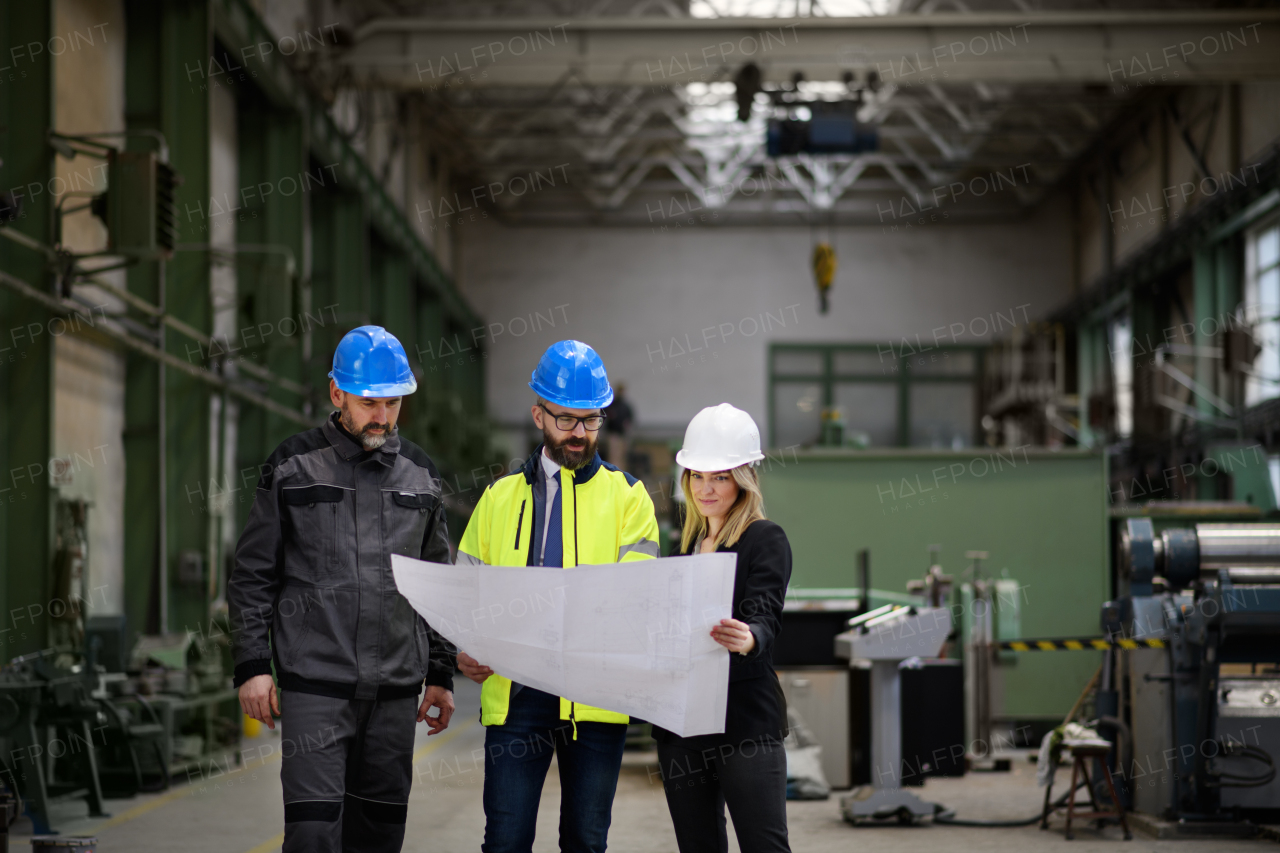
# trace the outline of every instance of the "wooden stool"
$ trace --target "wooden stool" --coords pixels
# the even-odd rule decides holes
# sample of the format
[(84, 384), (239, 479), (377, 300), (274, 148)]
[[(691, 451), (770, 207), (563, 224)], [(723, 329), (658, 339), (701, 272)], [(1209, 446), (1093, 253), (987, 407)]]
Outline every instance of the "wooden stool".
[[(1117, 817), (1127, 841), (1133, 839), (1127, 823), (1122, 802), (1117, 794), (1106, 759), (1111, 749), (1111, 744), (1103, 741), (1080, 741), (1064, 740), (1063, 745), (1069, 749), (1073, 758), (1071, 787), (1066, 805), (1054, 808), (1051, 803), (1052, 781), (1047, 785), (1040, 828), (1047, 829), (1049, 818), (1056, 810), (1066, 808), (1065, 839), (1073, 839), (1072, 825), (1074, 818), (1089, 819)], [(1077, 811), (1075, 793), (1081, 777), (1088, 781), (1089, 775), (1087, 759), (1099, 758), (1115, 810), (1103, 810), (1099, 807), (1091, 783), (1086, 783), (1092, 810), (1087, 812)]]

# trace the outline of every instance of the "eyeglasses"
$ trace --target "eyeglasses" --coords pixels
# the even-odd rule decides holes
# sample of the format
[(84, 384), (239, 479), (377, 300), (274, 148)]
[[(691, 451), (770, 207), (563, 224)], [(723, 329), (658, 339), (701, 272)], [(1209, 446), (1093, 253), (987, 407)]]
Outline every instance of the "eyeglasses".
[(606, 419), (604, 415), (594, 415), (583, 417), (579, 417), (568, 415), (557, 414), (548, 409), (545, 405), (540, 403), (539, 405), (546, 413), (554, 418), (557, 427), (562, 431), (571, 432), (576, 429), (578, 423), (582, 423), (586, 431), (596, 431), (600, 430)]

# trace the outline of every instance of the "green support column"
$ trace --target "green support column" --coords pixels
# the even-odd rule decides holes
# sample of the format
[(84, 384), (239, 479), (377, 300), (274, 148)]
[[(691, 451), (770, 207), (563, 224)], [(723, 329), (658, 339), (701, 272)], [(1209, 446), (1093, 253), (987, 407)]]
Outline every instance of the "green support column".
[(360, 196), (340, 190), (333, 193), (317, 194), (317, 198), (324, 201), (324, 210), (314, 215), (327, 217), (329, 243), (321, 246), (319, 240), (312, 241), (315, 258), (325, 255), (330, 277), (328, 303), (334, 306), (332, 315), (337, 319), (329, 348), (317, 352), (320, 360), (331, 359), (334, 346), (347, 330), (370, 322), (370, 293), (369, 234)]
[(414, 294), (408, 260), (401, 254), (385, 246), (380, 258), (380, 270), (374, 285), (381, 285), (382, 294), (381, 298), (382, 310), (375, 318), (409, 348), (416, 340), (413, 308)]
[[(322, 314), (325, 325), (312, 325), (312, 358), (310, 376), (317, 413), (323, 416), (332, 410), (328, 393), (329, 377), (334, 349), (344, 333), (370, 321), (368, 306), (369, 278), (367, 257), (368, 233), (360, 197), (331, 186), (308, 192), (312, 232), (311, 314), (318, 316)], [(313, 161), (312, 172), (320, 168)]]
[(329, 411), (327, 373), (330, 369), (333, 349), (337, 341), (335, 264), (333, 255), (335, 191), (320, 189), (309, 194), (311, 233), (311, 273), (310, 288), (313, 313), (322, 312), (329, 325), (313, 327), (311, 333), (312, 350), (313, 356), (308, 379), (313, 389), (313, 403), (321, 413)]
[(469, 330), (453, 316), (446, 316), (445, 321), (445, 336), (458, 350), (456, 355), (443, 360), (447, 408), (445, 414), (445, 431), (449, 456), (459, 461), (466, 431), (464, 397), (469, 358), (474, 354), (469, 343)]
[[(202, 62), (207, 67), (214, 48), (209, 3), (187, 1), (180, 4), (165, 4), (166, 92), (164, 132), (170, 143), (172, 162), (184, 179), (176, 194), (179, 211), (210, 199), (210, 104), (207, 90), (187, 87), (187, 70)], [(190, 494), (203, 483), (207, 494), (211, 475), (209, 453), (209, 388), (195, 379), (169, 369), (166, 384), (167, 465), (169, 488), (168, 568), (172, 576), (180, 554), (187, 551), (202, 558), (208, 553), (209, 522)], [(194, 328), (208, 332), (213, 327), (210, 294), (210, 261), (205, 251), (179, 252), (168, 266), (166, 281), (166, 306), (170, 312)], [(201, 579), (180, 582), (175, 576), (171, 582), (169, 630), (200, 627), (208, 618), (207, 584)], [(168, 352), (189, 359), (193, 341), (171, 331), (166, 340)], [(179, 233), (179, 242), (205, 242), (197, 227), (184, 223)], [(214, 569), (205, 565), (205, 578)]]
[(439, 352), (444, 334), (444, 320), (440, 300), (426, 287), (419, 285), (416, 303), (416, 342), (409, 352), (412, 365), (421, 369), (419, 394), (422, 398), (418, 413), (419, 431), (428, 453), (439, 454), (445, 438), (443, 431), (446, 419), (443, 414), (447, 412), (446, 385), (441, 371), (442, 361)]
[[(1219, 253), (1215, 247), (1202, 247), (1196, 251), (1193, 260), (1193, 283), (1197, 346), (1205, 348), (1222, 345), (1224, 339), (1221, 333), (1223, 316), (1221, 309), (1225, 281), (1220, 275)], [(1195, 360), (1195, 381), (1204, 389), (1221, 397), (1223, 389), (1219, 380), (1222, 361), (1198, 351)], [(1196, 495), (1199, 500), (1223, 500), (1220, 478), (1201, 475), (1196, 478)], [(1195, 396), (1196, 410), (1210, 417), (1224, 417), (1224, 413), (1203, 397)]]
[[(381, 311), (374, 314), (374, 322), (385, 327), (401, 341), (410, 357), (412, 367), (417, 365), (413, 355), (418, 342), (414, 322), (414, 291), (409, 262), (405, 256), (391, 247), (383, 245), (373, 258), (378, 261), (373, 278), (373, 287), (380, 292)], [(399, 422), (400, 430), (411, 440), (420, 443), (419, 433), (424, 406), (421, 386), (418, 392), (404, 400)]]
[(336, 236), (334, 251), (336, 313), (339, 320), (337, 338), (352, 328), (369, 323), (371, 319), (370, 254), (371, 249), (369, 224), (362, 199), (353, 193), (343, 192), (338, 197), (334, 221)]
[[(1226, 331), (1235, 327), (1237, 308), (1243, 300), (1241, 266), (1243, 259), (1243, 248), (1237, 235), (1225, 239), (1216, 246), (1216, 262), (1215, 266), (1217, 319), (1222, 330)], [(1245, 406), (1245, 377), (1239, 373), (1229, 370), (1228, 359), (1224, 358), (1217, 361), (1216, 367), (1218, 371), (1221, 394), (1226, 401), (1239, 410)]]
[[(159, 631), (159, 611), (157, 566), (159, 543), (159, 468), (158, 399), (159, 365), (151, 360), (131, 351), (126, 353), (125, 422), (123, 438), (126, 466), (125, 501), (130, 513), (124, 531), (125, 573), (124, 608), (130, 632), (134, 635)], [(127, 3), (128, 47), (126, 54), (126, 116), (130, 129), (156, 128), (161, 122), (162, 96), (157, 80), (162, 63), (162, 23), (155, 3), (138, 1)], [(154, 263), (132, 268), (127, 275), (128, 288), (139, 296), (154, 303), (159, 299), (158, 278)], [(134, 143), (139, 149), (149, 144), (141, 139)]]
[[(180, 553), (207, 554), (208, 526), (205, 515), (210, 482), (208, 458), (208, 387), (174, 370), (164, 370), (164, 431), (165, 553), (161, 555), (160, 367), (131, 353), (126, 362), (126, 499), (131, 514), (125, 528), (126, 613), (133, 633), (199, 628), (207, 617), (205, 583), (194, 580), (180, 585), (175, 571)], [(161, 3), (131, 0), (125, 4), (129, 43), (126, 53), (126, 119), (130, 130), (160, 130), (168, 145), (171, 164), (183, 179), (176, 193), (177, 210), (203, 209), (209, 205), (209, 87), (226, 84), (217, 73), (210, 75), (213, 46), (208, 2)], [(181, 250), (169, 263), (145, 262), (129, 270), (128, 288), (150, 302), (163, 300), (166, 310), (197, 329), (210, 329), (209, 266), (207, 252)], [(179, 217), (178, 243), (207, 243), (200, 221)], [(166, 350), (179, 358), (192, 358), (192, 342), (173, 330), (166, 331)], [(128, 144), (138, 150), (155, 150), (154, 140), (136, 136)], [(164, 571), (169, 594), (162, 608), (160, 571)]]
[[(309, 176), (301, 116), (274, 107), (255, 90), (239, 91), (239, 174), (243, 208), (237, 221), (237, 242), (242, 248), (236, 265), (240, 329), (251, 329), (242, 343), (247, 357), (283, 377), (304, 383), (302, 331), (318, 321), (301, 316), (301, 268), (309, 189), (326, 176), (313, 170)], [(255, 406), (241, 408), (238, 455), (245, 469), (262, 463), (282, 440), (299, 431), (299, 425)], [(304, 401), (295, 393), (273, 385), (268, 396), (291, 408), (301, 408)], [(332, 323), (330, 317), (319, 317), (318, 322)]]
[(468, 360), (462, 378), (462, 386), (461, 390), (464, 409), (466, 410), (469, 424), (481, 418), (485, 409), (485, 386), (484, 382), (485, 374), (485, 354), (484, 341), (475, 344), (474, 361)]
[[(0, 291), (0, 428), (0, 556), (4, 572), (0, 584), (0, 604), (4, 633), (0, 633), (0, 661), (47, 647), (47, 611), (51, 594), (52, 508), (48, 469), (52, 448), (53, 343), (47, 310), (6, 289)], [(0, 4), (0, 44), (4, 48), (3, 63), (10, 66), (0, 87), (0, 188), (22, 194), (23, 216), (7, 226), (46, 244), (52, 243), (52, 214), (49, 183), (54, 161), (45, 136), (52, 123), (53, 93), (52, 63), (48, 49), (52, 26), (52, 3), (47, 0), (25, 0)], [(0, 239), (0, 269), (43, 290), (48, 286), (43, 257), (8, 240)]]
[(367, 287), (366, 303), (370, 322), (379, 325), (385, 325), (387, 306), (385, 298), (386, 280), (386, 262), (392, 250), (375, 232), (371, 232), (369, 243), (369, 275)]
[[(1199, 248), (1193, 256), (1193, 276), (1194, 312), (1196, 327), (1196, 346), (1202, 348), (1213, 347), (1217, 338), (1213, 333), (1218, 324), (1214, 319), (1218, 309), (1215, 252), (1209, 248)], [(1195, 381), (1203, 388), (1212, 392), (1216, 391), (1215, 379), (1217, 371), (1216, 360), (1207, 355), (1198, 352), (1195, 358)], [(1209, 401), (1197, 395), (1193, 398), (1196, 411), (1208, 416), (1215, 416), (1219, 414)]]

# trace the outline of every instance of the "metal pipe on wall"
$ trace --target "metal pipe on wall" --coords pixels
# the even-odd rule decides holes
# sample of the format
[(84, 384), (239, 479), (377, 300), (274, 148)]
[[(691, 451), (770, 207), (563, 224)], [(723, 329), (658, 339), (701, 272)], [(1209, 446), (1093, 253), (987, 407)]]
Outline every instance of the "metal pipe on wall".
[(79, 331), (86, 326), (150, 358), (186, 373), (236, 397), (308, 428), (316, 425), (315, 420), (236, 383), (229, 381), (207, 369), (190, 364), (116, 327), (88, 317), (79, 309), (40, 291), (24, 281), (0, 270), (0, 285), (6, 286), (54, 311), (61, 317), (76, 317), (81, 321), (73, 331)]
[[(216, 346), (225, 346), (227, 342), (217, 340), (213, 336), (205, 334), (142, 299), (135, 294), (98, 279), (85, 277), (83, 281), (114, 295), (156, 320), (176, 330), (211, 350)], [(264, 381), (276, 384), (285, 389), (304, 397), (310, 393), (307, 387), (288, 378), (279, 376), (257, 364), (247, 360), (240, 360), (239, 364), (251, 375)], [(0, 234), (6, 233), (0, 229)]]

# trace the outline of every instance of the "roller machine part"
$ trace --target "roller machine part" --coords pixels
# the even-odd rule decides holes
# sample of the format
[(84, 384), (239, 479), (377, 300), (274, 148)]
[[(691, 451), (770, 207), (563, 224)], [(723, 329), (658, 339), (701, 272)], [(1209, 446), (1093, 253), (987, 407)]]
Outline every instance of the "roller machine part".
[(1109, 636), (1164, 640), (1168, 674), (1155, 676), (1167, 689), (1169, 726), (1163, 741), (1176, 766), (1166, 815), (1184, 822), (1228, 822), (1259, 815), (1268, 820), (1280, 805), (1280, 780), (1276, 779), (1275, 762), (1280, 759), (1280, 680), (1273, 674), (1223, 674), (1222, 664), (1272, 664), (1280, 661), (1280, 523), (1204, 523), (1157, 532), (1150, 518), (1128, 518), (1119, 545), (1119, 597), (1103, 606), (1103, 629)]
[(1201, 523), (1192, 528), (1170, 528), (1156, 535), (1151, 519), (1129, 519), (1121, 539), (1121, 574), (1128, 577), (1131, 593), (1135, 595), (1151, 595), (1153, 578), (1161, 577), (1168, 589), (1186, 589), (1201, 581), (1214, 581), (1221, 570), (1243, 582), (1280, 583), (1280, 523)]

